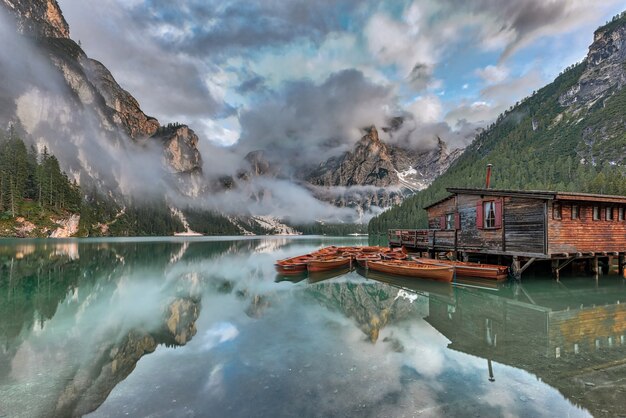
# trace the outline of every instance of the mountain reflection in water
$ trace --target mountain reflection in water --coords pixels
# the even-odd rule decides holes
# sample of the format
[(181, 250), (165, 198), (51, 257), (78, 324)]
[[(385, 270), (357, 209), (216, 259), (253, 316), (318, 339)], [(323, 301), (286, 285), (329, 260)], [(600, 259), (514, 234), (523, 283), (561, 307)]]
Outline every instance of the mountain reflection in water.
[(323, 245), (366, 244), (363, 239), (269, 238), (253, 239), (168, 239), (154, 240), (4, 241), (0, 243), (0, 416), (23, 417), (108, 416), (210, 416), (231, 417), (268, 416), (565, 416), (618, 416), (626, 411), (625, 389), (626, 369), (626, 287), (619, 277), (565, 278), (559, 283), (547, 278), (489, 288), (396, 278), (359, 270), (290, 278), (277, 278), (273, 269), (275, 259), (308, 252)]

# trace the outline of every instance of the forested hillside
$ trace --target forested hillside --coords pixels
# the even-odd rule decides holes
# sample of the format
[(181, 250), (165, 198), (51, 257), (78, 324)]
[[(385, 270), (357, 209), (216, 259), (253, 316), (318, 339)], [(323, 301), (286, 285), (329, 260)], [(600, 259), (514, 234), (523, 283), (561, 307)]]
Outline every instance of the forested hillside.
[[(457, 161), (428, 188), (371, 220), (368, 231), (372, 234), (386, 233), (388, 228), (425, 228), (427, 224), (424, 206), (446, 196), (446, 187), (484, 187), (486, 164), (493, 164), (491, 187), (505, 189), (574, 191), (610, 194), (626, 194), (626, 182), (624, 165), (626, 154), (626, 88), (620, 85), (611, 85), (594, 97), (585, 97), (579, 101), (575, 95), (594, 83), (593, 75), (602, 71), (603, 60), (594, 55), (594, 46), (600, 38), (611, 31), (623, 31), (626, 26), (626, 16), (622, 15), (596, 32), (596, 42), (591, 46), (589, 59), (567, 69), (551, 83), (514, 106), (478, 136)], [(611, 63), (612, 79), (618, 80), (626, 71), (626, 64), (620, 56), (620, 64)], [(622, 42), (621, 47), (626, 47), (624, 39), (612, 32), (612, 38)]]
[(7, 132), (0, 132), (0, 229), (4, 229), (12, 220), (21, 217), (26, 217), (41, 221), (51, 222), (48, 218), (52, 216), (80, 212), (81, 198), (80, 190), (76, 182), (70, 181), (65, 173), (61, 171), (57, 159), (44, 148), (40, 154), (34, 147), (28, 148), (12, 126)]

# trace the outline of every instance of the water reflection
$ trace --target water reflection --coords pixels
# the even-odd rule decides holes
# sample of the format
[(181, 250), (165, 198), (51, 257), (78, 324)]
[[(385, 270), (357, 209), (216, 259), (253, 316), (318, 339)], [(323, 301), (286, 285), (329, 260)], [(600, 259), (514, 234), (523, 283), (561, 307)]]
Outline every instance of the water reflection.
[(626, 327), (625, 288), (621, 278), (545, 280), (493, 286), (470, 281), (456, 285), (388, 276), (360, 270), (284, 278), (274, 276), (273, 260), (311, 251), (323, 245), (356, 244), (355, 240), (266, 238), (262, 239), (133, 241), (127, 240), (76, 241), (7, 241), (0, 245), (0, 416), (122, 416), (204, 416), (214, 414), (224, 417), (271, 416), (545, 416), (620, 415), (626, 408), (622, 395), (626, 375)]

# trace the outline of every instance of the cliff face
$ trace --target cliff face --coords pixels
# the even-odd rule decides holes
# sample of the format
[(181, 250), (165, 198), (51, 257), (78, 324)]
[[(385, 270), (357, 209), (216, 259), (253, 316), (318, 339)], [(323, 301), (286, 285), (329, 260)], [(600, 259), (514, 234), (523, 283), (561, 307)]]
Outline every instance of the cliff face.
[(376, 128), (372, 127), (359, 141), (353, 150), (339, 157), (334, 157), (320, 164), (308, 179), (311, 184), (322, 186), (342, 186), (369, 185), (383, 187), (394, 185), (400, 183), (391, 157), (389, 147), (380, 140)]
[(69, 27), (56, 0), (25, 1), (13, 0), (2, 0), (4, 6), (10, 10), (16, 18), (18, 29), (22, 34), (30, 36), (39, 37), (69, 38)]
[[(353, 150), (338, 157), (332, 158), (320, 164), (306, 179), (311, 184), (315, 186), (315, 194), (324, 200), (329, 200), (339, 206), (359, 206), (366, 210), (372, 206), (387, 207), (402, 201), (405, 196), (426, 187), (452, 164), (460, 154), (461, 150), (448, 151), (446, 143), (439, 138), (434, 149), (424, 151), (406, 148), (387, 144), (380, 139), (376, 127), (371, 127), (366, 134), (358, 141)], [(367, 191), (360, 187), (336, 197), (323, 188), (358, 186), (370, 186)]]
[[(36, 73), (22, 77), (19, 87), (0, 89), (0, 101), (3, 105), (0, 123), (19, 122), (36, 141), (47, 145), (55, 154), (54, 143), (47, 136), (64, 136), (68, 131), (82, 144), (95, 140), (94, 130), (116, 145), (122, 145), (129, 140), (138, 140), (153, 137), (161, 126), (156, 119), (145, 114), (136, 99), (119, 85), (109, 70), (101, 63), (88, 57), (79, 45), (69, 37), (69, 29), (56, 0), (0, 0), (0, 7), (5, 9), (14, 20), (16, 31), (24, 37), (24, 45), (34, 41), (34, 56), (50, 68), (40, 71), (46, 74), (43, 81)], [(161, 131), (158, 138), (164, 143), (164, 160), (168, 163), (167, 170), (176, 174), (201, 171), (201, 158), (197, 146), (198, 138), (193, 131), (185, 126), (178, 125), (178, 129)], [(102, 178), (111, 173), (94, 173), (89, 161), (81, 161), (83, 170), (91, 176)], [(66, 162), (64, 169), (77, 170), (78, 161)]]
[[(594, 42), (590, 45), (588, 54), (585, 61), (586, 67), (578, 82), (565, 93), (559, 97), (560, 104), (566, 106), (579, 106), (590, 105), (599, 99), (609, 94), (615, 90), (623, 88), (626, 84), (626, 17), (623, 17), (599, 29), (594, 34)], [(625, 22), (620, 23), (621, 19)]]
[(164, 147), (164, 159), (171, 172), (176, 173), (193, 173), (202, 169), (202, 159), (197, 146), (199, 138), (194, 131), (185, 125), (177, 125), (176, 127), (159, 131), (154, 135), (155, 139), (159, 139), (163, 141)]

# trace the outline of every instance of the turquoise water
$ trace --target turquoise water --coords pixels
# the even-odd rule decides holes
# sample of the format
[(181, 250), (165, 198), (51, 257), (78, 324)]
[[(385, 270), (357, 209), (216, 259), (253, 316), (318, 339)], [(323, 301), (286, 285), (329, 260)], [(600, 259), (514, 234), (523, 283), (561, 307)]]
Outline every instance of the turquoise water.
[(311, 251), (324, 245), (367, 245), (366, 238), (282, 237), (234, 238), (51, 240), (0, 240), (0, 417), (92, 416), (183, 417), (191, 416), (258, 417), (546, 416), (615, 416), (626, 412), (626, 347), (626, 287), (619, 277), (563, 277), (560, 283), (542, 277), (497, 286), (482, 282), (447, 284), (394, 278), (354, 270), (337, 275), (286, 278), (275, 276), (274, 260)]

